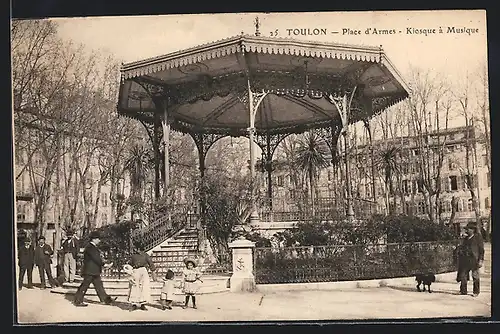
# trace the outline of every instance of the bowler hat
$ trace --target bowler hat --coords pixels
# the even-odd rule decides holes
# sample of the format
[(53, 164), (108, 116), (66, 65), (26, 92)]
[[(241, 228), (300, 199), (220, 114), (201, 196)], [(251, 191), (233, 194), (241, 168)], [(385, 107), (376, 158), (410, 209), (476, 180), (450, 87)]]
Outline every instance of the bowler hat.
[(37, 239), (40, 240), (44, 240), (47, 239), (43, 236), (41, 236)]
[(95, 231), (94, 231), (90, 233), (89, 236), (89, 237), (91, 240), (96, 239), (100, 239), (100, 237), (101, 237), (99, 232)]
[(196, 267), (197, 266), (196, 261), (195, 259), (191, 258), (185, 258), (184, 260), (184, 264), (187, 265), (190, 261), (193, 265), (193, 267)]

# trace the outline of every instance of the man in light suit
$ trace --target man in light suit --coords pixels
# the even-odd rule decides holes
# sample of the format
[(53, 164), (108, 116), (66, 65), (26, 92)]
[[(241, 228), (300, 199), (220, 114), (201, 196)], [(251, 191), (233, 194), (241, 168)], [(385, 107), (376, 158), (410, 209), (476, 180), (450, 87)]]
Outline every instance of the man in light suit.
[(79, 244), (77, 239), (73, 232), (67, 232), (67, 239), (63, 242), (61, 247), (63, 254), (64, 277), (66, 281), (72, 283), (74, 279), (76, 271), (76, 262), (79, 250)]
[(100, 250), (98, 248), (100, 241), (100, 236), (98, 232), (92, 232), (90, 235), (90, 242), (85, 249), (84, 253), (82, 271), (83, 280), (75, 295), (74, 305), (80, 307), (88, 306), (82, 301), (90, 285), (92, 283), (101, 302), (110, 305), (117, 299), (110, 296), (105, 292), (102, 280), (100, 275), (103, 267), (109, 267), (113, 264), (105, 264), (101, 256)]

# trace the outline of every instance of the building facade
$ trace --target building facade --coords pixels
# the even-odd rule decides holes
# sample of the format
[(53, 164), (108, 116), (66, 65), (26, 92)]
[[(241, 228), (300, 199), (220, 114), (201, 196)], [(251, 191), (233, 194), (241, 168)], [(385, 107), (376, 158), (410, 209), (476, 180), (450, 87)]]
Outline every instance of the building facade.
[[(373, 142), (374, 165), (372, 169), (371, 148), (369, 144), (359, 145), (349, 151), (351, 188), (354, 206), (360, 203), (371, 203), (377, 213), (386, 213), (390, 212), (412, 214), (429, 219), (429, 208), (426, 199), (424, 176), (429, 188), (434, 191), (439, 188), (439, 206), (436, 210), (441, 221), (449, 221), (452, 211), (452, 198), (456, 198), (455, 222), (463, 225), (470, 221), (476, 221), (476, 216), (469, 187), (471, 187), (477, 197), (480, 216), (486, 220), (490, 221), (491, 197), (491, 178), (488, 166), (487, 148), (484, 138), (474, 126), (452, 128), (432, 133), (422, 138), (418, 136), (408, 136)], [(345, 164), (345, 156), (341, 151), (341, 163), (335, 169), (331, 166), (322, 169), (316, 181), (316, 198), (317, 206), (335, 206), (334, 200), (344, 206), (345, 201), (337, 201), (346, 197)], [(278, 164), (272, 174), (273, 210), (276, 213), (297, 211), (297, 196), (307, 197), (302, 189), (297, 189), (290, 172)], [(385, 168), (380, 155), (393, 148), (395, 170), (392, 171), (392, 181), (386, 185)], [(264, 195), (268, 180), (265, 173), (261, 173)], [(375, 195), (373, 184), (375, 178)], [(280, 220), (275, 213), (274, 218)], [(467, 180), (467, 175), (473, 176)], [(436, 196), (432, 195), (434, 202)]]

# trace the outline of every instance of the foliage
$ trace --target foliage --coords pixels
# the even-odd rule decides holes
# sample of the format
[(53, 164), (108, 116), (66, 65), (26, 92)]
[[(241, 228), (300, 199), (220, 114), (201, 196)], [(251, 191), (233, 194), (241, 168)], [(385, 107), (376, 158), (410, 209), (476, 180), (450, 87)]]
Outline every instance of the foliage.
[[(387, 242), (419, 242), (445, 240), (453, 240), (457, 238), (456, 232), (454, 231), (452, 227), (441, 224), (438, 224), (428, 219), (422, 219), (414, 216), (400, 215), (395, 215), (382, 218), (384, 232), (387, 234)], [(381, 220), (381, 217), (374, 217), (374, 221)]]
[(244, 234), (245, 238), (250, 241), (255, 242), (255, 247), (271, 247), (271, 240), (261, 235), (260, 233), (256, 232), (248, 232)]
[(246, 215), (247, 210), (241, 209), (248, 206), (249, 193), (248, 184), (248, 179), (232, 177), (225, 177), (219, 174), (207, 174), (201, 183), (200, 194), (205, 201), (206, 211), (205, 223), (207, 236), (217, 259), (220, 264), (229, 261), (229, 251), (227, 245), (228, 242), (233, 235), (233, 230), (236, 225), (241, 223), (244, 218), (242, 214)]
[[(137, 223), (132, 221), (125, 221), (105, 226), (96, 230), (100, 233), (101, 239), (100, 237), (101, 242), (99, 247), (105, 255), (105, 257), (109, 262), (113, 262), (113, 268), (118, 269), (118, 270), (129, 261), (132, 249), (131, 241), (131, 232), (137, 227)], [(82, 238), (82, 244), (87, 245), (89, 241), (89, 233)]]
[(274, 234), (277, 240), (287, 247), (298, 245), (303, 246), (318, 245), (352, 245), (375, 244), (379, 243), (383, 240), (389, 243), (414, 242), (419, 242), (449, 240), (453, 240), (457, 238), (455, 231), (451, 227), (441, 224), (437, 224), (427, 219), (422, 219), (414, 216), (398, 215), (386, 216), (376, 215), (369, 219), (352, 223), (346, 220), (341, 220), (333, 222), (326, 222), (318, 220), (299, 223), (295, 228)]

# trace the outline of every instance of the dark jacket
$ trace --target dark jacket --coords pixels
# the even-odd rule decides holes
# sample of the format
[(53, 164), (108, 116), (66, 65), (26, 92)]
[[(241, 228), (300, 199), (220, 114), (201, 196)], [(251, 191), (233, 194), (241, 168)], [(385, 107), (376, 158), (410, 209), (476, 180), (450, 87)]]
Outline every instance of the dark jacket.
[(477, 233), (471, 238), (465, 237), (462, 242), (459, 248), (459, 268), (463, 270), (475, 270), (479, 268), (479, 262), (484, 260), (484, 244), (482, 236)]
[(34, 266), (35, 256), (35, 250), (34, 248), (31, 244), (29, 248), (27, 248), (24, 246), (20, 247), (20, 248), (18, 252), (18, 263), (20, 267), (25, 268), (29, 268)]
[(83, 258), (82, 275), (99, 275), (101, 274), (104, 263), (99, 250), (94, 244), (91, 243), (85, 248)]
[(52, 262), (51, 256), (53, 255), (53, 251), (50, 245), (46, 244), (45, 244), (41, 247), (38, 245), (35, 246), (35, 258), (34, 256), (35, 264), (38, 266), (50, 265)]
[(69, 238), (65, 240), (62, 245), (63, 253), (72, 253), (75, 259), (76, 259), (79, 251), (79, 243), (77, 239), (73, 238)]
[(151, 271), (155, 271), (155, 266), (153, 262), (148, 254), (144, 252), (135, 252), (131, 257), (131, 259), (129, 263), (132, 267), (136, 269), (136, 268), (145, 267), (145, 268), (150, 270)]

